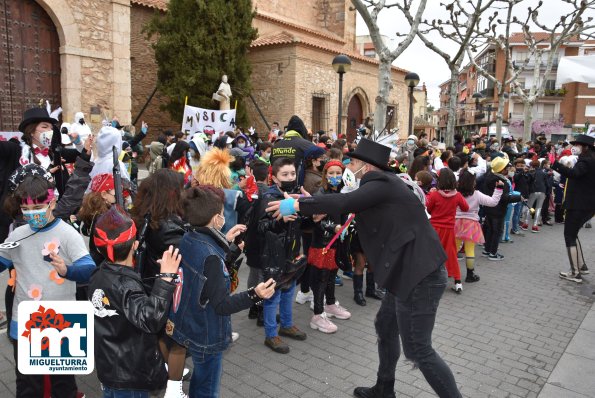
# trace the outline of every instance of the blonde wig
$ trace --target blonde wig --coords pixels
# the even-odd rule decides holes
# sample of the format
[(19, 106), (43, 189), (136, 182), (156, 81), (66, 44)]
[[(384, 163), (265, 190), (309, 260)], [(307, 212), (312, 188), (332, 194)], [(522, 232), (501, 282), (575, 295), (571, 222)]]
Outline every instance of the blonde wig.
[(202, 156), (198, 167), (195, 174), (196, 179), (200, 185), (211, 185), (218, 188), (227, 189), (232, 187), (230, 163), (235, 159), (227, 150), (222, 150), (218, 148), (213, 148), (207, 152)]

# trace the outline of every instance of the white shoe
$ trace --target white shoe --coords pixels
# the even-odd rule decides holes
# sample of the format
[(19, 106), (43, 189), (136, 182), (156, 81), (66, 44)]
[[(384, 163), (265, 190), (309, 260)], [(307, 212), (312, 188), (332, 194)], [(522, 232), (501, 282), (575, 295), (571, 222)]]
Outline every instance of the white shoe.
[(166, 391), (164, 397), (165, 398), (188, 398), (188, 395), (184, 393), (183, 388), (183, 381), (168, 380), (167, 385)]
[(236, 332), (233, 332), (231, 333), (232, 337), (232, 342), (233, 342), (237, 341), (240, 335)]
[(462, 283), (456, 283), (452, 288), (452, 290), (456, 292), (457, 294), (461, 294), (463, 290), (463, 286)]
[(328, 319), (327, 314), (323, 312), (323, 313), (319, 315), (315, 315), (311, 318), (310, 325), (312, 329), (318, 330), (324, 333), (335, 333), (337, 330), (337, 326), (332, 322)]
[(341, 320), (345, 320), (350, 318), (351, 317), (351, 313), (336, 303), (332, 305), (326, 305), (324, 306), (325, 312), (329, 318), (334, 317)]
[(313, 295), (312, 291), (305, 293), (298, 291), (298, 292), (295, 299), (296, 303), (303, 305), (307, 302), (313, 302)]

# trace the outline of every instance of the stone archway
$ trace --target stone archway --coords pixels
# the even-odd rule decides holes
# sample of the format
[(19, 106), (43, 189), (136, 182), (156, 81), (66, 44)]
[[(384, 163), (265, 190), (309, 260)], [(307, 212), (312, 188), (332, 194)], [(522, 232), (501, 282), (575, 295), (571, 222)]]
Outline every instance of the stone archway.
[(346, 132), (348, 142), (352, 142), (357, 136), (356, 130), (370, 113), (370, 103), (366, 92), (360, 87), (355, 87), (344, 99), (343, 109), (347, 110), (345, 118), (346, 128), (344, 131)]
[(36, 0), (37, 3), (45, 10), (52, 20), (57, 30), (60, 43), (59, 51), (60, 55), (61, 79), (61, 96), (64, 120), (68, 120), (72, 117), (74, 112), (81, 110), (82, 101), (81, 94), (81, 58), (80, 60), (81, 49), (80, 34), (78, 26), (67, 0)]

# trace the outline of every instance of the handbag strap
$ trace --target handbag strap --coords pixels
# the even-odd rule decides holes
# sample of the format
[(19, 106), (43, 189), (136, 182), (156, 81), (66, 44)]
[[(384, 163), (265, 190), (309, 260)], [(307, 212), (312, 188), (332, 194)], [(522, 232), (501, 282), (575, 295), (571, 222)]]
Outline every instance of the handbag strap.
[(340, 229), (333, 237), (329, 243), (323, 250), (323, 255), (327, 253), (330, 248), (342, 233), (350, 224), (353, 220), (355, 216), (356, 215), (352, 213), (348, 218), (346, 222)]

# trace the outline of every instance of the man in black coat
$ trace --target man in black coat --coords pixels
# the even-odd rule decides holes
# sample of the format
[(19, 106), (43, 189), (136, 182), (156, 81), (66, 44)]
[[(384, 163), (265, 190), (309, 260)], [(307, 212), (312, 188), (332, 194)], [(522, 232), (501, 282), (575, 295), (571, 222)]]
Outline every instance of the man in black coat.
[(563, 176), (567, 178), (565, 195), (563, 205), (566, 211), (564, 229), (564, 237), (570, 264), (570, 272), (560, 272), (559, 277), (578, 283), (582, 283), (582, 274), (590, 273), (585, 263), (578, 235), (580, 228), (595, 215), (595, 138), (585, 135), (580, 135), (571, 143), (579, 152), (578, 160), (573, 168), (566, 167), (557, 161), (552, 165), (552, 169), (558, 172)]
[(374, 266), (376, 282), (388, 291), (377, 314), (375, 324), (378, 340), (379, 364), (376, 383), (372, 388), (360, 387), (355, 389), (354, 396), (362, 398), (395, 397), (394, 388), (396, 365), (400, 354), (399, 335), (402, 341), (405, 356), (415, 362), (438, 395), (445, 397), (460, 397), (454, 377), (448, 366), (432, 348), (431, 337), (438, 305), (447, 283), (447, 275), (444, 265), (446, 257), (436, 233), (429, 222), (424, 207), (419, 200), (395, 174), (387, 171), (390, 152), (390, 148), (363, 138), (355, 151), (346, 155), (352, 158), (348, 167), (351, 172), (351, 181), (360, 188), (345, 194), (332, 194), (296, 199), (287, 196), (284, 201), (270, 203), (267, 209), (285, 215), (298, 211), (304, 215), (325, 214), (336, 215), (354, 213), (360, 242), (367, 259)]

